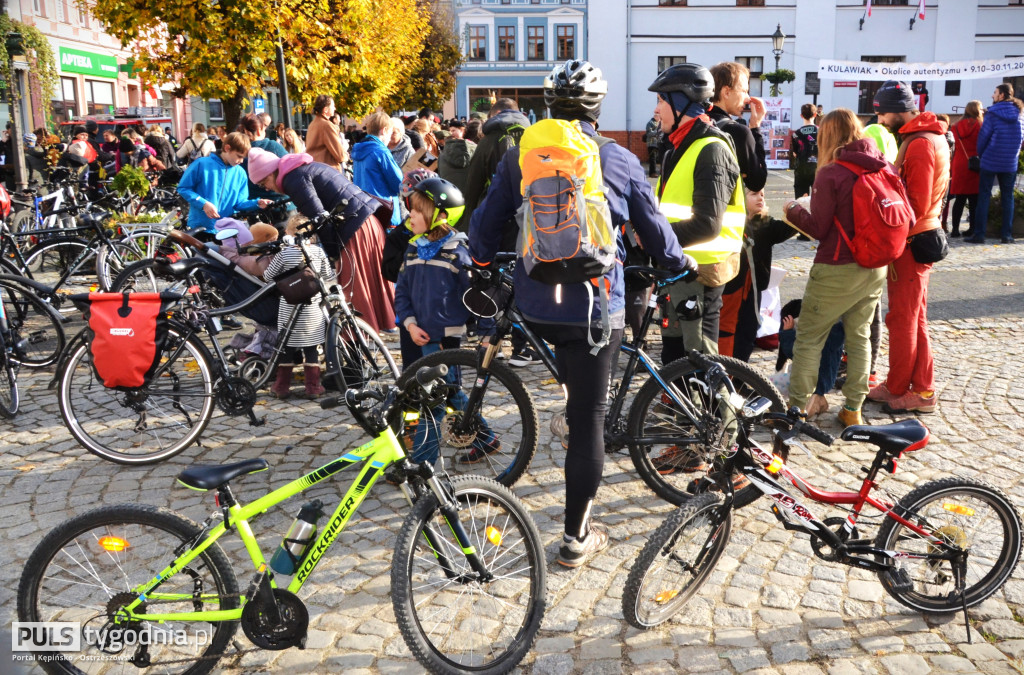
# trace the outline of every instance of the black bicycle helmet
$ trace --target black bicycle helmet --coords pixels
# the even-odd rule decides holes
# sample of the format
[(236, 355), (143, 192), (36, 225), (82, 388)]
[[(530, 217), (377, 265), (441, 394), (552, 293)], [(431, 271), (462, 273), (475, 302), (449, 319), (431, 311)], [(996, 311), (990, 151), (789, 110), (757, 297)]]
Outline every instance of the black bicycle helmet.
[(460, 219), (465, 209), (465, 201), (460, 189), (450, 182), (438, 177), (430, 177), (422, 180), (411, 187), (411, 191), (421, 193), (432, 200), (436, 209), (431, 229), (437, 225), (439, 216), (443, 211), (446, 215), (446, 221), (448, 225), (454, 227)]
[(696, 104), (704, 110), (709, 108), (714, 92), (714, 80), (709, 70), (701, 65), (692, 63), (685, 63), (671, 66), (658, 75), (648, 90), (660, 94), (668, 103), (673, 110), (674, 118), (673, 131), (678, 126), (690, 104)]
[(555, 67), (545, 79), (543, 85), (545, 106), (551, 111), (552, 116), (559, 118), (586, 119), (593, 122), (599, 118), (601, 103), (608, 91), (608, 85), (600, 70), (587, 61), (569, 60)]

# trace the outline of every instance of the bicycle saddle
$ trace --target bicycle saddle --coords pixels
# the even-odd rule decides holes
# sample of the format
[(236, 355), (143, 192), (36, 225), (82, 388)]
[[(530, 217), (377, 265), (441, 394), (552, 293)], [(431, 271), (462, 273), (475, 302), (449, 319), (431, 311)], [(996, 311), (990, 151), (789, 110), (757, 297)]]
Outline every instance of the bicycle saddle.
[(929, 430), (919, 421), (915, 419), (907, 419), (892, 424), (875, 426), (857, 425), (847, 427), (840, 436), (844, 440), (864, 441), (875, 445), (887, 453), (897, 455), (908, 450), (915, 450), (925, 446), (930, 436)]
[(196, 257), (197, 258), (188, 258), (171, 263), (164, 263), (163, 267), (168, 273), (176, 278), (186, 278), (193, 270), (208, 266), (209, 262), (205, 259)]
[(191, 465), (178, 475), (177, 480), (191, 489), (206, 490), (218, 487), (239, 476), (266, 470), (270, 467), (265, 459), (258, 458), (225, 465)]

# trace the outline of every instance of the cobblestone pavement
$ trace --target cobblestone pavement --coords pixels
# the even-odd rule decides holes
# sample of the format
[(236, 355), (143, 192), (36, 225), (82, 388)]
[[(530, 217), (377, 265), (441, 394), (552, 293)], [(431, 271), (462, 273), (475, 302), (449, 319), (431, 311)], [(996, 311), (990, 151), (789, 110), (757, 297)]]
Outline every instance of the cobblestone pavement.
[[(760, 503), (745, 510), (735, 519), (732, 540), (712, 578), (684, 613), (658, 629), (640, 633), (621, 621), (620, 596), (628, 569), (647, 536), (671, 510), (640, 482), (626, 454), (610, 455), (594, 516), (608, 527), (612, 544), (588, 566), (571, 571), (553, 564), (562, 527), (563, 451), (547, 432), (550, 415), (561, 408), (560, 393), (540, 366), (521, 369), (540, 408), (541, 449), (515, 491), (531, 509), (544, 537), (549, 561), (549, 608), (536, 646), (520, 667), (523, 673), (709, 672), (810, 674), (963, 672), (1024, 673), (1024, 571), (1019, 568), (1002, 591), (972, 612), (974, 645), (968, 645), (961, 615), (921, 615), (891, 601), (873, 575), (815, 559), (805, 536), (784, 531)], [(139, 502), (168, 506), (200, 521), (213, 509), (212, 497), (176, 486), (174, 476), (191, 462), (213, 463), (265, 456), (273, 470), (236, 480), (235, 493), (244, 502), (324, 463), (364, 438), (344, 410), (322, 411), (311, 401), (261, 400), (259, 414), (268, 416), (267, 426), (254, 431), (241, 419), (217, 415), (202, 438), (204, 443), (161, 465), (128, 469), (99, 460), (81, 449), (61, 424), (55, 395), (44, 388), (48, 373), (22, 372), (23, 412), (14, 420), (0, 422), (0, 550), (9, 581), (0, 588), (5, 630), (14, 616), (16, 581), (28, 555), (46, 531), (72, 515), (101, 504)], [(1017, 386), (1024, 359), (1024, 316), (1019, 306), (1023, 246), (957, 247), (935, 273), (936, 284), (944, 275), (960, 286), (970, 283), (971, 269), (1005, 269), (1005, 284), (1004, 313), (974, 319), (968, 306), (956, 318), (932, 323), (940, 404), (938, 414), (922, 417), (932, 430), (932, 444), (901, 461), (898, 473), (881, 484), (896, 496), (927, 480), (952, 475), (977, 476), (1000, 486), (1023, 508), (1021, 432), (1024, 427), (1024, 393)], [(302, 593), (312, 618), (307, 650), (255, 652), (241, 633), (217, 673), (281, 672), (421, 672), (398, 634), (389, 597), (390, 554), (406, 507), (397, 490), (381, 483)], [(840, 443), (830, 450), (811, 443), (817, 459), (797, 458), (793, 463), (821, 488), (851, 488), (872, 452), (861, 445)], [(792, 273), (788, 295), (799, 293), (811, 256), (810, 243), (790, 242), (779, 248), (776, 259)], [(299, 504), (289, 503), (256, 521), (265, 555), (277, 545)], [(340, 494), (336, 486), (320, 487), (315, 493), (329, 503)], [(754, 362), (767, 373), (775, 355), (759, 351)], [(884, 423), (893, 419), (868, 406), (867, 422)], [(840, 429), (831, 414), (822, 425), (835, 434)], [(0, 673), (15, 669), (4, 656)], [(250, 572), (236, 566), (240, 580)], [(239, 546), (227, 549), (236, 560)], [(833, 413), (841, 401), (832, 395)]]

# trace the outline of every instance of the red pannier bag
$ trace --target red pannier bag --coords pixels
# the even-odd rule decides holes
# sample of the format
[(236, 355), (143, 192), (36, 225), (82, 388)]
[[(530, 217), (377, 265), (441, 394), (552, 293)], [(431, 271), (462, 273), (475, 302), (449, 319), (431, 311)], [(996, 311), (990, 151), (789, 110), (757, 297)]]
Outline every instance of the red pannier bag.
[(90, 346), (93, 368), (105, 387), (133, 389), (148, 383), (159, 363), (162, 348), (166, 340), (168, 321), (167, 314), (169, 306), (181, 299), (181, 294), (165, 293), (95, 293), (72, 295), (71, 299), (85, 314), (91, 335)]
[[(856, 262), (864, 268), (879, 268), (887, 266), (903, 254), (910, 231), (916, 220), (903, 183), (900, 177), (888, 167), (875, 171), (869, 171), (858, 165), (838, 160), (834, 162), (852, 171), (858, 176), (853, 188), (854, 235), (852, 241), (835, 218), (835, 223), (842, 238), (850, 249)], [(838, 259), (839, 249), (838, 243), (834, 259)]]

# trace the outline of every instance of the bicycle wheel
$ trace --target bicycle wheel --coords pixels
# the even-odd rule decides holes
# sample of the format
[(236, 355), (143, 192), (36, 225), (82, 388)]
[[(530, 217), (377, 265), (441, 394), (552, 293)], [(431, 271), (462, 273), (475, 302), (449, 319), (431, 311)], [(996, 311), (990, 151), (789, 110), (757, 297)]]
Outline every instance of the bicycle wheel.
[(16, 414), (19, 406), (19, 397), (15, 365), (8, 354), (3, 336), (0, 334), (0, 416), (11, 420)]
[(397, 538), (391, 576), (393, 606), (397, 622), (408, 647), (423, 667), (434, 673), (506, 673), (515, 667), (531, 648), (542, 622), (546, 603), (546, 564), (541, 538), (526, 508), (508, 489), (491, 480), (477, 477), (456, 477), (450, 484), (459, 506), (459, 518), (473, 548), (494, 579), (483, 583), (469, 564), (448, 523), (440, 513), (437, 498), (431, 493), (418, 500), (405, 520)]
[(152, 259), (156, 254), (159, 246), (167, 236), (167, 231), (148, 228), (144, 230), (137, 230), (128, 234), (120, 239), (113, 241), (100, 247), (96, 257), (96, 272), (101, 288), (108, 291), (114, 288), (113, 284), (118, 275), (130, 265), (138, 261)]
[(69, 293), (89, 292), (92, 286), (96, 283), (95, 274), (95, 252), (90, 249), (89, 242), (76, 237), (60, 237), (45, 240), (29, 249), (25, 254), (26, 267), (31, 271), (35, 280), (51, 286), (57, 286), (59, 281), (65, 277), (64, 283), (60, 285), (60, 289)]
[(326, 347), (327, 377), (332, 378), (338, 391), (343, 392), (349, 389), (374, 389), (381, 392), (386, 387), (395, 383), (399, 370), (389, 350), (377, 332), (363, 320), (357, 317), (347, 317), (339, 312), (331, 316), (328, 328)]
[[(656, 494), (673, 504), (680, 505), (691, 496), (688, 487), (722, 452), (734, 443), (736, 431), (734, 415), (707, 389), (703, 379), (703, 371), (684, 359), (679, 359), (662, 368), (658, 373), (663, 381), (674, 383), (691, 401), (698, 410), (711, 413), (718, 422), (711, 448), (702, 440), (703, 429), (682, 412), (666, 393), (658, 378), (651, 378), (642, 386), (631, 406), (627, 424), (627, 432), (630, 438), (630, 456), (641, 478)], [(772, 402), (771, 411), (784, 412), (786, 408), (780, 393), (768, 380), (748, 364), (729, 357), (713, 356), (713, 360), (724, 368), (737, 392), (748, 401), (758, 397), (766, 397)], [(761, 492), (749, 484), (735, 491), (733, 507), (739, 508), (753, 502)], [(647, 439), (643, 444), (634, 439)]]
[[(948, 544), (955, 550), (968, 549), (965, 589), (968, 607), (979, 604), (998, 590), (1008, 579), (1018, 563), (1022, 547), (1021, 520), (1013, 504), (1000, 490), (980, 481), (961, 478), (947, 478), (922, 485), (902, 497), (894, 512)], [(928, 556), (950, 550), (940, 549), (896, 520), (887, 517), (878, 530), (875, 547), (901, 554), (895, 564), (906, 572), (912, 584), (909, 590), (895, 588), (887, 574), (879, 574), (884, 589), (901, 604), (919, 611), (932, 612), (956, 611), (964, 606), (956, 587), (952, 562)]]
[[(211, 671), (237, 628), (237, 622), (184, 621), (112, 623), (115, 610), (138, 598), (137, 588), (153, 578), (200, 534), (199, 525), (166, 509), (130, 504), (99, 508), (76, 517), (55, 528), (36, 547), (24, 568), (18, 590), (18, 616), (21, 621), (79, 622), (81, 626), (81, 652), (45, 652), (47, 659), (36, 661), (49, 674), (111, 673), (126, 667), (136, 672), (199, 675)], [(230, 610), (239, 607), (239, 591), (233, 571), (221, 547), (214, 543), (179, 572), (169, 577), (147, 595), (147, 601), (134, 612), (144, 614), (150, 609), (164, 613)], [(148, 642), (148, 667), (131, 665), (131, 659), (141, 654), (140, 642)]]
[(157, 292), (168, 291), (182, 293), (194, 282), (188, 279), (179, 279), (168, 273), (165, 264), (154, 258), (148, 258), (131, 263), (119, 272), (111, 284), (110, 291), (115, 292)]
[[(161, 365), (152, 382), (137, 389), (121, 390), (105, 387), (93, 368), (89, 344), (80, 344), (67, 362), (59, 384), (59, 401), (62, 418), (72, 434), (87, 450), (106, 460), (121, 464), (136, 465), (155, 463), (176, 455), (198, 439), (213, 414), (213, 380), (210, 356), (204, 346), (194, 337), (183, 340), (183, 331), (172, 326), (162, 349)], [(180, 352), (173, 361), (169, 360), (180, 347)]]
[[(413, 378), (420, 368), (447, 365), (448, 371), (444, 410), (413, 410), (413, 425), (428, 424), (430, 428), (412, 435), (407, 427), (407, 446), (413, 459), (419, 461), (418, 453), (435, 454), (446, 458), (445, 469), (454, 473), (468, 473), (493, 478), (505, 486), (512, 486), (527, 469), (537, 449), (538, 422), (534, 403), (518, 375), (509, 367), (494, 360), (486, 373), (479, 372), (477, 351), (467, 349), (439, 351), (417, 360), (406, 369), (397, 382), (400, 387)], [(484, 389), (476, 411), (465, 411), (469, 396), (477, 381), (483, 382)], [(456, 427), (468, 413), (473, 417), (465, 432), (459, 433)], [(432, 447), (426, 449), (416, 445), (416, 441), (424, 441)]]
[(65, 334), (60, 320), (50, 306), (34, 294), (31, 290), (11, 281), (0, 280), (0, 293), (15, 349), (15, 357), (20, 364), (29, 368), (38, 368), (47, 367), (56, 363), (65, 344)]
[(693, 497), (671, 513), (651, 535), (630, 569), (622, 599), (624, 617), (630, 625), (643, 630), (659, 625), (677, 614), (705, 582), (724, 552), (731, 533), (732, 509), (724, 509), (721, 494), (704, 493)]

